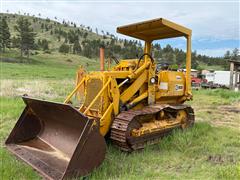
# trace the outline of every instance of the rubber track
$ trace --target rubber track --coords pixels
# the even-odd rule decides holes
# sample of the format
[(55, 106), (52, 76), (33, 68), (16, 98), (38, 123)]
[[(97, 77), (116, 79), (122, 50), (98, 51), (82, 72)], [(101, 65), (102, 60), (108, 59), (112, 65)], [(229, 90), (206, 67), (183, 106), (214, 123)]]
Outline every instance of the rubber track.
[(192, 126), (194, 122), (194, 114), (193, 110), (190, 106), (179, 104), (181, 105), (176, 105), (174, 106), (166, 104), (162, 104), (164, 105), (155, 105), (144, 107), (143, 109), (139, 110), (134, 110), (124, 111), (119, 114), (115, 119), (112, 125), (111, 130), (110, 138), (115, 146), (118, 146), (121, 150), (125, 151), (130, 152), (134, 150), (141, 149), (147, 144), (154, 144), (159, 141), (159, 139), (163, 136), (167, 134), (173, 129), (161, 131), (149, 134), (139, 137), (135, 138), (131, 138), (130, 136), (130, 132), (131, 130), (129, 125), (134, 121), (140, 118), (142, 119), (143, 118), (149, 115), (152, 115), (157, 113), (165, 109), (176, 111), (177, 110), (183, 110), (181, 109), (187, 110), (188, 118), (188, 119), (191, 123)]

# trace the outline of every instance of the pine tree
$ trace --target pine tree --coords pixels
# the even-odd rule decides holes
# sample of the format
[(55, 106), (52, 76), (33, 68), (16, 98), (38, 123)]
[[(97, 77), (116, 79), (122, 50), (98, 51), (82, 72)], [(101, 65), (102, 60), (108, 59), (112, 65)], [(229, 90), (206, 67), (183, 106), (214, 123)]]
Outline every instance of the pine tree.
[(86, 31), (83, 36), (84, 39), (86, 39), (88, 35), (88, 33)]
[(232, 59), (235, 60), (236, 60), (240, 61), (240, 57), (239, 50), (240, 49), (236, 48), (232, 51)]
[(0, 51), (1, 49), (4, 53), (5, 49), (6, 48), (10, 48), (10, 44), (11, 40), (10, 38), (11, 34), (10, 34), (8, 25), (6, 21), (5, 17), (1, 17), (0, 20)]
[(48, 41), (45, 39), (43, 39), (42, 42), (41, 41), (43, 51), (45, 51), (49, 50), (49, 48)]
[(29, 50), (33, 49), (34, 48), (34, 44), (35, 36), (37, 34), (34, 33), (32, 28), (31, 27), (31, 23), (27, 20), (29, 19), (20, 18), (17, 22), (17, 26), (15, 26), (16, 29), (19, 34), (18, 35), (20, 41), (20, 45), (21, 55), (22, 57), (24, 52), (25, 53), (27, 54), (27, 57), (29, 57)]
[(80, 54), (81, 52), (81, 47), (78, 40), (77, 39), (74, 43), (73, 48), (73, 53), (76, 54)]
[(68, 45), (64, 43), (59, 47), (59, 52), (66, 53), (68, 53), (70, 48), (69, 45)]
[(14, 48), (19, 48), (19, 38), (17, 38), (14, 36), (11, 40), (11, 45), (12, 43), (11, 47)]
[(230, 51), (228, 49), (224, 55), (225, 60), (226, 59), (230, 59), (231, 55)]
[(57, 37), (58, 41), (61, 41), (61, 36), (59, 34)]

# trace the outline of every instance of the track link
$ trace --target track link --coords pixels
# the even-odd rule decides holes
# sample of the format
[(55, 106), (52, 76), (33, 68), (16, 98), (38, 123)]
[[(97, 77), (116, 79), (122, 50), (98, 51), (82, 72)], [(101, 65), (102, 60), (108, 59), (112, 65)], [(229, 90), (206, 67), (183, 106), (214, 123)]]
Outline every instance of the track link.
[(194, 114), (193, 110), (190, 106), (179, 104), (181, 105), (174, 105), (174, 106), (166, 104), (162, 104), (164, 105), (155, 105), (147, 106), (140, 110), (134, 110), (124, 111), (119, 114), (114, 120), (112, 125), (111, 130), (110, 138), (115, 146), (119, 147), (121, 150), (129, 152), (139, 149), (143, 149), (146, 144), (154, 144), (158, 142), (160, 138), (167, 134), (171, 132), (174, 128), (160, 131), (138, 137), (131, 137), (130, 132), (131, 134), (131, 130), (135, 127), (139, 127), (139, 125), (140, 125), (138, 120), (142, 119), (151, 119), (154, 115), (162, 110), (170, 110), (174, 111), (181, 110), (186, 110), (188, 118), (189, 124), (191, 126), (193, 125), (194, 121)]

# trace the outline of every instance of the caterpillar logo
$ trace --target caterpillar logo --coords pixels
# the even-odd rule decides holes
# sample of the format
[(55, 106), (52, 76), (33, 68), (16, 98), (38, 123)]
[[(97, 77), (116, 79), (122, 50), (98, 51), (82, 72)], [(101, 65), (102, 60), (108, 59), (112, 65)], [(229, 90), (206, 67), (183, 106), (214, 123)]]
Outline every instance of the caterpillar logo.
[(182, 79), (181, 76), (176, 76), (177, 81), (178, 80), (181, 80)]
[(183, 89), (183, 85), (176, 84), (175, 86), (175, 90), (178, 91), (182, 91)]

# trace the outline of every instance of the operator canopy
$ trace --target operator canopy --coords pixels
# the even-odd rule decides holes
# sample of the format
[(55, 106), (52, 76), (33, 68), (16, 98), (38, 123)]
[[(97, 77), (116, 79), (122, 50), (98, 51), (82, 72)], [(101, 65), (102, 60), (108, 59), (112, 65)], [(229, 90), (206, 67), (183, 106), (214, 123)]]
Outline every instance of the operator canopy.
[(162, 18), (158, 18), (153, 20), (145, 21), (138, 23), (131, 24), (129, 25), (121, 26), (117, 28), (117, 32), (126, 35), (136, 38), (146, 41), (151, 41), (161, 39), (162, 39), (185, 36), (190, 36), (191, 34), (191, 30), (187, 28), (167, 20)]

